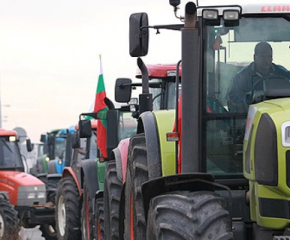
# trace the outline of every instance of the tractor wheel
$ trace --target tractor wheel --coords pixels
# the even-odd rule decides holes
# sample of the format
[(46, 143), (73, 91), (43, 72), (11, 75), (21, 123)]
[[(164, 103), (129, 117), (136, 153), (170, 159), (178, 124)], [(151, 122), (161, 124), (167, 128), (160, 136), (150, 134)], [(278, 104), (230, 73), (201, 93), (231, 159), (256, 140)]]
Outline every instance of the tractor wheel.
[(144, 134), (139, 134), (131, 139), (130, 144), (128, 159), (128, 163), (126, 176), (125, 195), (125, 220), (124, 222), (125, 228), (124, 239), (146, 239), (146, 226), (142, 194), (141, 189), (141, 185), (148, 180), (147, 154), (146, 147), (145, 138)]
[(120, 201), (122, 189), (122, 182), (118, 179), (117, 175), (116, 162), (114, 161), (110, 161), (109, 163), (108, 161), (106, 168), (106, 172), (104, 184), (104, 209), (105, 225), (104, 223), (105, 231), (105, 235), (107, 240), (119, 239), (119, 215)]
[(16, 211), (7, 199), (3, 198), (0, 198), (0, 238), (1, 240), (10, 239), (19, 239), (19, 235), (18, 235), (20, 227), (19, 224), (19, 220), (18, 215)]
[(211, 192), (188, 192), (183, 191), (179, 192), (173, 192), (155, 197), (151, 200), (148, 212), (147, 229), (147, 240), (159, 239), (178, 240), (191, 240), (195, 239), (206, 240), (212, 239), (219, 240), (227, 240), (234, 239), (231, 230), (231, 221), (229, 213), (225, 208), (225, 200), (216, 194)]
[(56, 232), (55, 227), (55, 225), (44, 224), (40, 226), (40, 230), (42, 233), (42, 237), (43, 237), (47, 240), (57, 240)]
[(80, 225), (81, 227), (80, 218), (80, 197), (79, 192), (77, 186), (72, 177), (67, 177), (60, 180), (58, 186), (56, 196), (56, 220), (57, 240), (79, 240), (81, 237)]
[(103, 240), (105, 239), (104, 230), (104, 205), (103, 198), (97, 198), (95, 202), (95, 240)]
[(93, 203), (89, 193), (88, 187), (86, 182), (84, 180), (83, 189), (83, 197), (81, 213), (81, 217), (82, 235), (82, 239), (85, 240), (92, 240), (93, 238), (94, 229), (93, 228), (94, 224), (93, 207)]

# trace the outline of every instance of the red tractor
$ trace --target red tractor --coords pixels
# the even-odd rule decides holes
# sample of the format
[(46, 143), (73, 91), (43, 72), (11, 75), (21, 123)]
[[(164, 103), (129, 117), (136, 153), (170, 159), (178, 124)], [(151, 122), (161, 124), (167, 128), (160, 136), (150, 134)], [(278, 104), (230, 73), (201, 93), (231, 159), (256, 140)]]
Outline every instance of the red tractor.
[[(13, 130), (8, 130), (0, 129), (0, 191), (7, 195), (6, 199), (9, 199), (10, 203), (18, 213), (18, 217), (20, 221), (20, 225), (27, 228), (34, 227), (39, 225), (45, 239), (57, 239), (54, 230), (54, 207), (45, 207), (46, 199), (46, 187), (44, 183), (37, 178), (25, 172), (24, 166), (25, 160), (20, 152), (17, 136), (17, 132)], [(9, 218), (5, 216), (5, 209), (1, 208), (1, 215), (0, 219), (4, 221), (4, 227), (6, 218), (6, 225), (9, 226)], [(27, 140), (27, 150), (31, 152), (32, 148), (30, 140)]]

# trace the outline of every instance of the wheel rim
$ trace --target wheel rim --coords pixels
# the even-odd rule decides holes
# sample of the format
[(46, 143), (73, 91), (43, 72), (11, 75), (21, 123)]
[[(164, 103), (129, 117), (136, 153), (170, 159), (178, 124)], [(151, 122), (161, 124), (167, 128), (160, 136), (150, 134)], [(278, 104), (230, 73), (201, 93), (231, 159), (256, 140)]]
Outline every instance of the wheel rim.
[(48, 234), (53, 237), (54, 236), (56, 236), (56, 232), (54, 227), (51, 225), (47, 225), (45, 226)]
[(2, 216), (2, 214), (0, 214), (0, 238), (2, 238), (4, 234), (5, 230), (4, 220)]
[(134, 217), (133, 202), (133, 195), (131, 190), (130, 193), (130, 240), (134, 240)]
[(63, 195), (61, 195), (58, 202), (58, 213), (57, 211), (58, 217), (58, 221), (59, 231), (61, 236), (64, 236), (65, 232), (66, 222), (66, 212), (64, 199)]
[(46, 224), (41, 226), (41, 231), (44, 231), (46, 235), (52, 237), (56, 237), (56, 233), (55, 228), (54, 226), (49, 224)]

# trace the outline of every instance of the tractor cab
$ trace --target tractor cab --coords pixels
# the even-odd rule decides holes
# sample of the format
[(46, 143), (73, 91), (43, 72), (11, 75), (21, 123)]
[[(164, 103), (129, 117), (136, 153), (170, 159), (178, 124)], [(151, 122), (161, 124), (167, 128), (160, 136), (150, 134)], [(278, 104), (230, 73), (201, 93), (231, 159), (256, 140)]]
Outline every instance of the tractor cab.
[[(229, 6), (219, 3), (220, 6), (213, 7), (204, 0), (197, 9), (197, 24), (201, 37), (195, 45), (203, 49), (200, 53), (200, 61), (197, 65), (200, 75), (198, 79), (200, 92), (197, 107), (199, 111), (200, 119), (199, 124), (204, 134), (200, 134), (200, 149), (202, 158), (199, 169), (213, 174), (218, 178), (240, 178), (243, 173), (243, 146), (246, 126), (250, 120), (251, 116), (247, 117), (250, 105), (255, 106), (263, 100), (271, 112), (280, 103), (268, 100), (290, 96), (290, 63), (286, 60), (289, 54), (290, 34), (290, 19), (285, 7), (281, 5), (265, 5), (246, 4)], [(260, 50), (256, 46), (261, 43), (268, 43), (271, 49), (270, 51)], [(268, 63), (269, 67), (266, 72), (257, 67), (262, 64), (264, 68)], [(263, 130), (270, 131), (270, 127)], [(183, 87), (188, 89), (187, 84)], [(190, 97), (189, 101), (195, 100)]]
[[(137, 80), (142, 78), (142, 83), (136, 81), (134, 82), (130, 79), (117, 79), (115, 87), (115, 97), (117, 102), (128, 102), (131, 98), (131, 92), (138, 87), (142, 87), (142, 91), (144, 91), (144, 84), (146, 89), (147, 84), (148, 86), (148, 92), (151, 96), (152, 100), (152, 110), (175, 109), (176, 90), (176, 81), (180, 89), (181, 87), (181, 66), (179, 66), (179, 71), (177, 71), (176, 64), (146, 64), (144, 66), (147, 75), (144, 80), (144, 73), (138, 68), (136, 75)], [(140, 104), (143, 102), (139, 100)]]
[(0, 129), (0, 170), (11, 170), (24, 171), (24, 166), (21, 155), (18, 145), (17, 140), (17, 133), (14, 131), (10, 131), (2, 129)]
[[(107, 152), (107, 160), (110, 160), (112, 150), (115, 148), (122, 139), (129, 138), (135, 135), (137, 130), (137, 121), (134, 116), (135, 113), (138, 108), (136, 100), (132, 98), (128, 105), (123, 105), (117, 108), (114, 107), (112, 103), (110, 108), (105, 113), (101, 112), (97, 113), (84, 113), (80, 116), (88, 116), (96, 118), (92, 120), (80, 119), (79, 126), (79, 134), (80, 138), (79, 143), (80, 148), (75, 148), (80, 151), (79, 156), (83, 155), (82, 159), (93, 159), (100, 158), (104, 160), (104, 158), (97, 146), (98, 130), (98, 124), (101, 124), (97, 121), (103, 121), (103, 123), (106, 127), (106, 137), (105, 137)], [(99, 138), (101, 137), (99, 134)], [(82, 151), (79, 149), (83, 149)]]
[[(179, 66), (179, 73), (177, 74), (177, 68), (176, 64), (146, 64), (148, 72), (149, 82), (149, 91), (152, 95), (153, 103), (153, 110), (170, 109), (175, 109), (175, 98), (176, 76), (178, 76), (178, 82), (180, 83), (181, 71), (181, 66)], [(137, 80), (138, 79), (142, 78), (142, 74), (139, 68), (136, 75)], [(179, 87), (181, 88), (181, 86), (179, 83)]]
[[(201, 183), (207, 182), (208, 186), (203, 186), (203, 190), (212, 191), (210, 185), (215, 185), (216, 191), (227, 201), (231, 219), (229, 229), (233, 229), (234, 239), (281, 239), (289, 235), (290, 217), (287, 211), (290, 197), (289, 171), (290, 87), (290, 65), (289, 61), (290, 31), (290, 8), (287, 1), (221, 1), (202, 0), (194, 2), (188, 2), (185, 6), (185, 11), (179, 16), (177, 12), (180, 1), (169, 1), (174, 7), (174, 14), (184, 24), (178, 25), (149, 25), (146, 13), (132, 14), (130, 18), (130, 55), (134, 57), (145, 56), (148, 52), (149, 29), (177, 29), (181, 30), (182, 48), (182, 81), (181, 127), (175, 139), (183, 141), (180, 145), (181, 158), (176, 160), (181, 166), (177, 176), (164, 176), (164, 185), (158, 187), (165, 187), (166, 181), (177, 182), (188, 174), (193, 182), (202, 179)], [(181, 180), (180, 185), (176, 184), (176, 189), (193, 190), (190, 186), (186, 187)], [(144, 195), (149, 192), (150, 184), (142, 186)], [(188, 229), (199, 229), (192, 224), (190, 228), (184, 228), (184, 233)], [(151, 186), (158, 184), (158, 180), (152, 181)], [(206, 177), (214, 177), (210, 182)], [(194, 197), (192, 203), (199, 200)], [(224, 187), (225, 191), (219, 189)], [(262, 45), (267, 47), (262, 49)]]

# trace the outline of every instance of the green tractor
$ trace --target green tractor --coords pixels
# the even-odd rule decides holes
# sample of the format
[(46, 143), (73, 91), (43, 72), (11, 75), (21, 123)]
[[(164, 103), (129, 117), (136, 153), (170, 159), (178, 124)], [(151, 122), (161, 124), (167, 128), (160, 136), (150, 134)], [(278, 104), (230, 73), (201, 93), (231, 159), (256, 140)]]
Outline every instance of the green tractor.
[[(180, 29), (182, 44), (182, 92), (181, 117), (177, 107), (175, 116), (160, 119), (158, 113), (146, 111), (140, 115), (141, 119), (150, 116), (155, 127), (155, 133), (151, 135), (143, 121), (138, 122), (138, 134), (130, 140), (124, 194), (124, 224), (121, 220), (120, 239), (222, 239), (251, 240), (266, 239), (289, 239), (290, 218), (288, 209), (290, 199), (289, 168), (290, 91), (290, 80), (284, 76), (276, 75), (274, 69), (270, 76), (257, 78), (257, 71), (247, 79), (252, 85), (249, 92), (244, 92), (245, 98), (242, 109), (228, 99), (233, 80), (243, 65), (247, 67), (253, 59), (254, 48), (260, 41), (270, 43), (273, 50), (275, 63), (290, 70), (290, 65), (284, 60), (289, 48), (290, 35), (288, 30), (290, 9), (288, 5), (281, 1), (253, 2), (206, 1), (200, 0), (196, 3), (188, 2), (185, 6), (184, 16), (179, 17), (177, 13), (179, 2), (171, 0), (175, 14), (184, 23), (180, 24), (149, 26), (147, 13), (132, 14), (130, 18), (130, 54), (134, 57), (146, 56), (148, 49), (149, 29)], [(174, 131), (164, 127), (165, 123), (170, 121)], [(175, 147), (163, 140), (176, 142)]]

